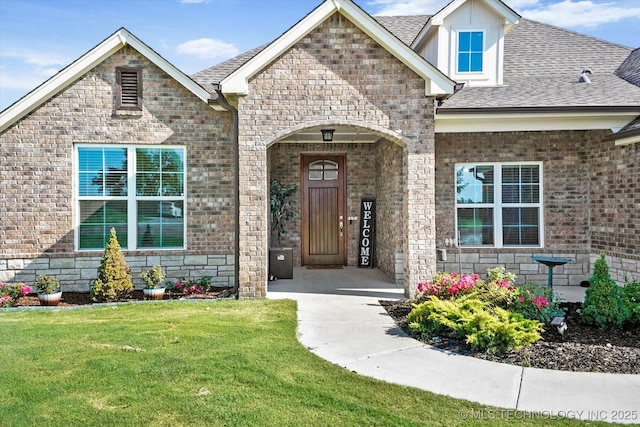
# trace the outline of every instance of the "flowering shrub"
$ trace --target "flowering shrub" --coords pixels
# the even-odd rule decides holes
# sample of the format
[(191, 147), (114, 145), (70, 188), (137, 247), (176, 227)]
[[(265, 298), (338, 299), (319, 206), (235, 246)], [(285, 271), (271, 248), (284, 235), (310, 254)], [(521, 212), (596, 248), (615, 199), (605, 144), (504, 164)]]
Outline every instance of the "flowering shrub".
[(446, 273), (438, 272), (430, 282), (419, 282), (417, 288), (416, 303), (425, 300), (427, 296), (433, 295), (442, 298), (453, 297), (467, 294), (474, 290), (476, 286), (481, 280), (480, 276), (476, 274), (471, 275), (467, 274), (453, 273)]
[(479, 298), (499, 306), (506, 306), (512, 301), (515, 295), (515, 274), (506, 272), (505, 266), (500, 266), (492, 269), (488, 269), (487, 279), (484, 280), (477, 274), (444, 273), (438, 272), (431, 281), (422, 282), (418, 283), (417, 290), (418, 291), (412, 302), (419, 303), (426, 300), (426, 297), (433, 295), (442, 299), (455, 298), (474, 292), (478, 293)]
[(31, 292), (32, 288), (29, 286), (22, 283), (12, 284), (5, 283), (0, 281), (0, 307), (11, 307), (17, 304), (19, 298), (26, 295)]
[(210, 276), (205, 276), (197, 280), (191, 279), (179, 278), (176, 282), (169, 286), (174, 291), (183, 294), (181, 295), (200, 294), (205, 293), (209, 291), (211, 286), (210, 284), (211, 280)]
[(545, 285), (527, 284), (522, 285), (518, 285), (515, 292), (516, 297), (514, 302), (508, 308), (513, 311), (519, 313), (528, 319), (536, 320), (547, 323), (555, 316), (564, 316), (564, 312), (558, 307), (558, 297), (549, 286)]

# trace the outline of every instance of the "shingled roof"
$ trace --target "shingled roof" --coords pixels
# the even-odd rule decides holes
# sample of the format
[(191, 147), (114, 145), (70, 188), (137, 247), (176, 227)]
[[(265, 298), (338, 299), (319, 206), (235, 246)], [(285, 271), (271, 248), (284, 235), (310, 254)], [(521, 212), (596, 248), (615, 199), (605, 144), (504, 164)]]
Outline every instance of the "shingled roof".
[(640, 47), (632, 52), (624, 62), (620, 65), (616, 71), (616, 75), (633, 84), (640, 87)]
[[(521, 19), (518, 25), (505, 35), (504, 60), (504, 85), (487, 87), (465, 87), (445, 101), (438, 111), (443, 112), (465, 109), (506, 108), (522, 108), (640, 106), (640, 48), (635, 51), (631, 48), (531, 20)], [(410, 45), (428, 20), (430, 15), (410, 16), (377, 16), (373, 17), (404, 43)], [(218, 82), (261, 51), (265, 45), (195, 74), (191, 77), (206, 88)], [(584, 68), (592, 70), (591, 83), (579, 83), (579, 77)]]

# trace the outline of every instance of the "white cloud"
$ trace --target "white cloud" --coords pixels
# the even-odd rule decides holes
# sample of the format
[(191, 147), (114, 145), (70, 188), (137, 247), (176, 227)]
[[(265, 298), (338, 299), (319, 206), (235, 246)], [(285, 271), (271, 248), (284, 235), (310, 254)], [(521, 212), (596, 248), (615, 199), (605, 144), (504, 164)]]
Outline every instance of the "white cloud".
[(220, 60), (230, 58), (239, 54), (239, 52), (237, 47), (233, 44), (218, 40), (207, 38), (203, 38), (185, 42), (177, 46), (176, 51), (181, 54), (190, 55), (205, 59), (215, 59)]
[(0, 88), (8, 90), (13, 90), (28, 91), (33, 89), (45, 81), (49, 76), (42, 77), (44, 76), (37, 72), (31, 72), (27, 71), (22, 73), (13, 73), (11, 74), (7, 73), (5, 67), (0, 67)]
[(0, 57), (16, 59), (26, 63), (42, 67), (57, 65), (66, 65), (69, 61), (61, 56), (56, 54), (30, 51), (14, 51), (10, 50), (0, 52)]
[(600, 3), (589, 0), (581, 0), (577, 1), (569, 0), (562, 0), (564, 1), (551, 3), (543, 5), (538, 4), (533, 8), (525, 8), (519, 11), (524, 17), (554, 25), (564, 27), (595, 27), (602, 24), (617, 22), (626, 18), (640, 18), (640, 7), (632, 7), (616, 6), (622, 2), (604, 2)]

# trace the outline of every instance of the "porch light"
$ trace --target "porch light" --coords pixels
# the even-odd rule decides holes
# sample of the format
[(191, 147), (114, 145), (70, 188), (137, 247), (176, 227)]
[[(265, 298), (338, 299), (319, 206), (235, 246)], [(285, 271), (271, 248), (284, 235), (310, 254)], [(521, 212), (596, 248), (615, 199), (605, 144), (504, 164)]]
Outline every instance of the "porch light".
[(322, 139), (323, 142), (329, 142), (333, 141), (333, 135), (335, 131), (335, 129), (321, 129)]

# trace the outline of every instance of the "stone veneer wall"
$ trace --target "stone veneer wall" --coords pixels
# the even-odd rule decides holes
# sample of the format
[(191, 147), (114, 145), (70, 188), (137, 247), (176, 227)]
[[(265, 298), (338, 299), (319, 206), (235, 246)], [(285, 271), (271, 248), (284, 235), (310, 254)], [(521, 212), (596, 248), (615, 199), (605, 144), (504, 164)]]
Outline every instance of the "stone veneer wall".
[(613, 279), (619, 282), (624, 282), (625, 278), (640, 280), (640, 143), (618, 146), (612, 141), (602, 141), (594, 140), (590, 145), (590, 176), (591, 260), (591, 267), (601, 252), (606, 254), (610, 273)]
[[(23, 282), (29, 284), (34, 283), (38, 275), (42, 274), (54, 276), (60, 280), (63, 290), (67, 292), (88, 292), (92, 283), (96, 278), (102, 255), (94, 256), (62, 257), (43, 257), (32, 259), (19, 258), (15, 259), (0, 259), (0, 281)], [(234, 283), (234, 255), (144, 255), (134, 256), (130, 255), (125, 257), (127, 264), (132, 269), (132, 278), (137, 289), (144, 287), (140, 277), (141, 272), (150, 268), (155, 265), (161, 265), (166, 272), (166, 281), (173, 281), (183, 277), (198, 279), (204, 276), (210, 276), (212, 285), (219, 287), (232, 287)]]
[(405, 238), (405, 292), (417, 284), (417, 278), (432, 272), (435, 267), (435, 250), (434, 215), (421, 212), (432, 212), (434, 201), (433, 185), (434, 151), (433, 100), (425, 96), (425, 82), (340, 14), (336, 13), (307, 35), (250, 81), (248, 95), (238, 98), (239, 120), (241, 241), (240, 262), (240, 286), (243, 294), (263, 298), (266, 293), (268, 238), (269, 231), (267, 205), (268, 189), (267, 148), (272, 142), (303, 128), (331, 124), (356, 126), (378, 132), (382, 135), (396, 135), (396, 141), (406, 145), (404, 153), (406, 167), (404, 209), (404, 234), (412, 237), (409, 242)]
[(556, 131), (552, 132), (521, 132), (438, 134), (436, 138), (437, 170), (436, 179), (437, 219), (437, 243), (439, 248), (446, 248), (445, 239), (455, 237), (455, 164), (463, 162), (494, 162), (543, 161), (544, 249), (521, 248), (462, 248), (460, 257), (455, 248), (447, 249), (447, 261), (438, 263), (438, 270), (457, 271), (461, 260), (463, 272), (485, 273), (486, 269), (499, 265), (504, 265), (518, 276), (518, 282), (547, 283), (547, 267), (531, 260), (532, 255), (546, 255), (572, 258), (575, 262), (554, 268), (554, 285), (576, 285), (590, 276), (589, 177), (590, 173), (590, 160), (589, 145), (603, 139), (604, 131)]
[[(0, 280), (32, 281), (37, 274), (55, 274), (60, 276), (64, 290), (86, 289), (97, 275), (96, 271), (102, 252), (74, 252), (74, 211), (73, 164), (74, 144), (120, 144), (177, 145), (187, 147), (187, 250), (124, 251), (135, 273), (158, 262), (163, 263), (173, 276), (197, 276), (203, 274), (216, 276), (215, 282), (232, 284), (234, 240), (234, 206), (232, 125), (230, 113), (216, 112), (132, 48), (124, 47), (0, 135), (0, 210), (2, 217), (0, 224)], [(119, 66), (141, 67), (143, 71), (143, 109), (141, 113), (125, 114), (115, 111), (115, 68)]]

